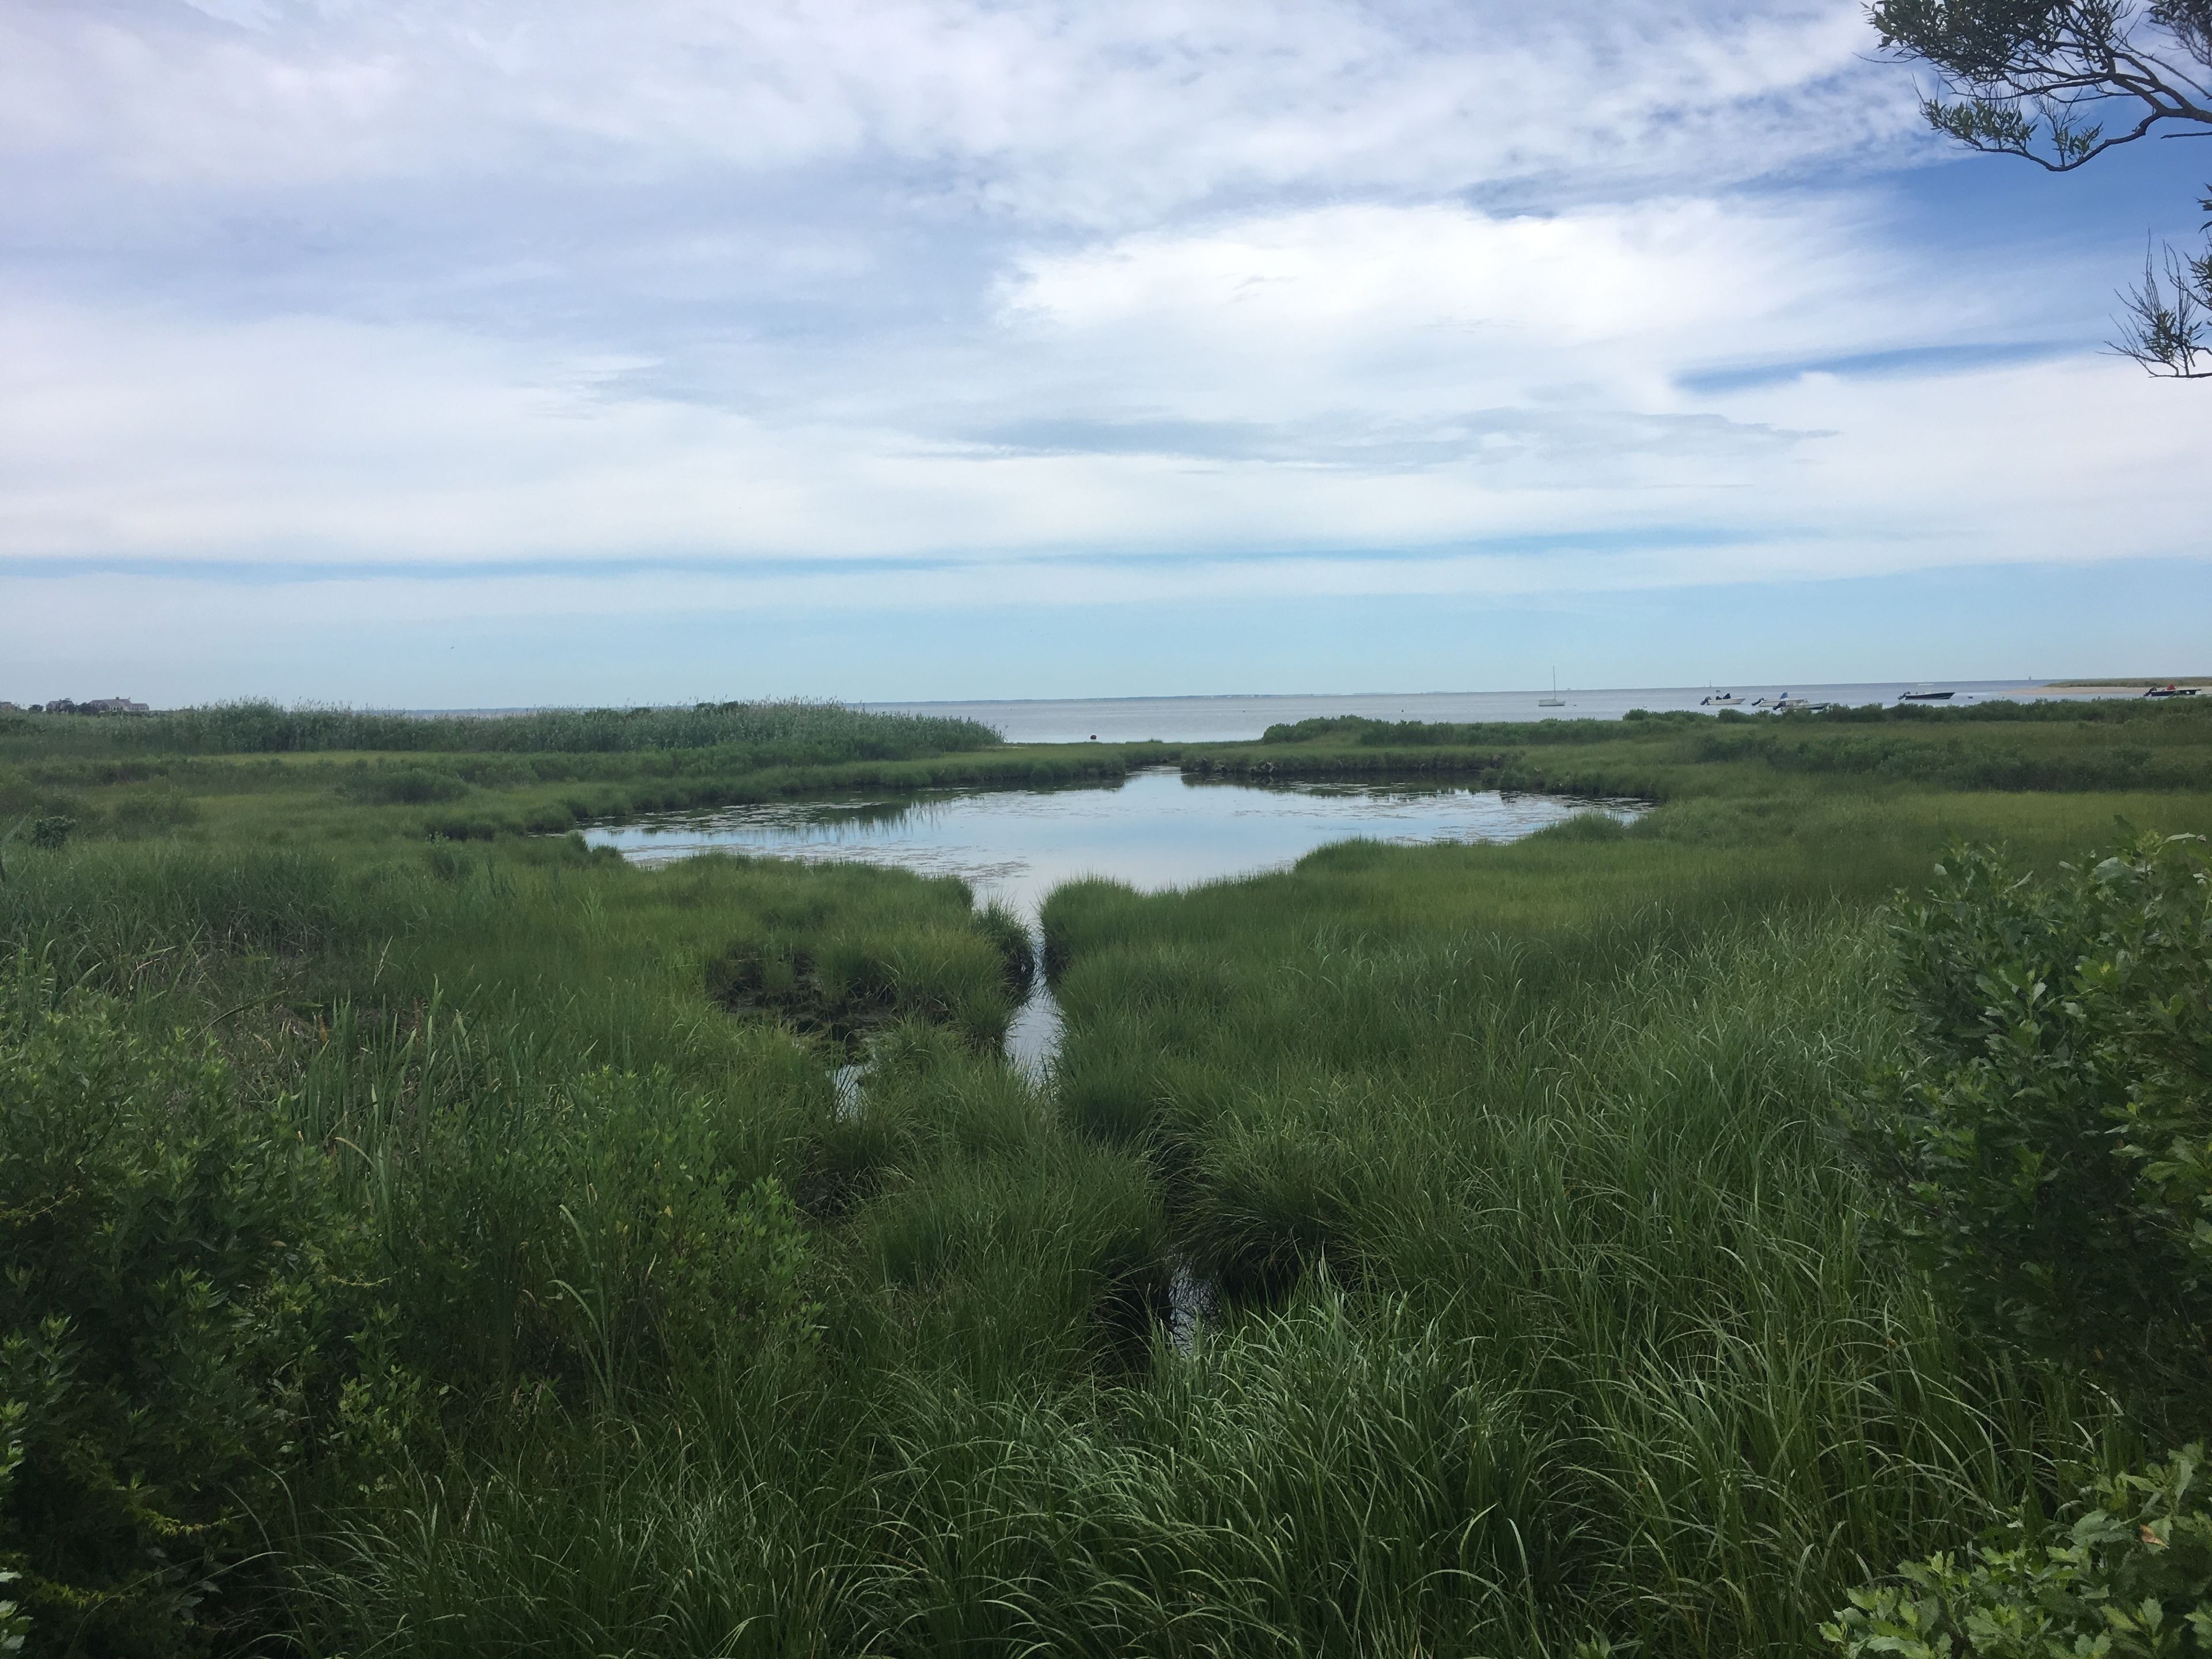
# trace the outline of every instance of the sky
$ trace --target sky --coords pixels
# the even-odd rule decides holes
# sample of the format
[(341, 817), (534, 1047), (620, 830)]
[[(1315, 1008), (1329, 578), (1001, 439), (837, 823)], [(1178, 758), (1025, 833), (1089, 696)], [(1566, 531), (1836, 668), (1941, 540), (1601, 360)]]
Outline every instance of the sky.
[(2155, 236), (2193, 240), (2212, 144), (2137, 143), (2068, 177), (1955, 151), (1920, 122), (1913, 72), (1881, 59), (1857, 0), (0, 0), (0, 698), (126, 695), (163, 704), (241, 696), (420, 708), (803, 696), (868, 700), (1431, 690), (2003, 678), (2212, 671), (2212, 387), (2153, 381), (2105, 349), (2115, 297)]

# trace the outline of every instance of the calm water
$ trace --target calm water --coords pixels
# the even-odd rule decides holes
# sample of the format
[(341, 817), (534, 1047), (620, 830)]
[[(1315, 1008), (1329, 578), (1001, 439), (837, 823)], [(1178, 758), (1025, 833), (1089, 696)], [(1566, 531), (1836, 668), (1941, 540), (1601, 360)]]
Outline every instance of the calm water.
[(1890, 703), (1910, 690), (1952, 690), (1952, 704), (2033, 696), (2045, 682), (2018, 680), (1976, 682), (1901, 682), (1773, 685), (1736, 683), (1717, 688), (1559, 689), (1564, 708), (1540, 708), (1538, 699), (1555, 695), (1548, 690), (1483, 693), (1354, 694), (1338, 696), (1247, 696), (868, 704), (878, 709), (971, 718), (997, 728), (1013, 742), (1139, 741), (1200, 742), (1256, 740), (1268, 725), (1331, 715), (1358, 714), (1378, 719), (1455, 722), (1620, 718), (1632, 708), (1695, 710), (1713, 690), (1730, 690), (1748, 701), (1791, 693), (1815, 701), (1850, 704)]
[(672, 815), (584, 832), (593, 844), (614, 846), (632, 860), (653, 864), (715, 848), (811, 860), (857, 859), (968, 879), (981, 899), (996, 899), (1032, 918), (1052, 888), (1079, 877), (1100, 874), (1149, 891), (1281, 867), (1325, 843), (1357, 836), (1401, 843), (1510, 840), (1539, 830), (1589, 804), (1556, 797), (1443, 787), (1285, 785), (1265, 787), (1187, 781), (1171, 769), (1137, 771), (1121, 784), (1036, 790), (933, 791), (917, 798), (860, 803), (782, 803)]
[[(584, 832), (592, 843), (615, 847), (635, 862), (659, 863), (715, 849), (813, 860), (860, 860), (967, 879), (981, 902), (997, 898), (1035, 926), (1043, 900), (1054, 887), (1081, 876), (1103, 875), (1149, 892), (1280, 868), (1326, 843), (1357, 836), (1398, 843), (1514, 840), (1595, 805), (1626, 813), (1625, 805), (1452, 787), (1188, 783), (1172, 770), (1140, 771), (1117, 786), (1032, 790), (932, 792), (917, 799), (862, 803), (781, 803), (654, 818)], [(1042, 978), (1007, 1039), (1011, 1056), (1039, 1071), (1057, 1042), (1059, 1013)]]

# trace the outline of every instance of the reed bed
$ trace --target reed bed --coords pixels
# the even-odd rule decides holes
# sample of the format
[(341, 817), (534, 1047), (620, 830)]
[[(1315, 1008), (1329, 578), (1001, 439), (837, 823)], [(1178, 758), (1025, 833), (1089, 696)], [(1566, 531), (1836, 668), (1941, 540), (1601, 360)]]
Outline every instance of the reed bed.
[(1002, 740), (995, 731), (974, 720), (867, 711), (837, 703), (794, 700), (700, 703), (694, 706), (541, 709), (471, 714), (416, 714), (311, 704), (286, 707), (268, 701), (242, 700), (137, 715), (16, 714), (0, 717), (0, 738), (34, 755), (290, 754), (334, 751), (422, 752), (591, 753), (743, 746), (786, 763), (896, 758), (987, 747)]
[[(2204, 831), (2212, 807), (2192, 790), (1998, 792), (1801, 767), (1620, 733), (1575, 750), (1600, 769), (1651, 760), (1666, 801), (1631, 826), (1591, 816), (1507, 848), (1333, 846), (1280, 874), (1149, 897), (1104, 881), (1063, 887), (1045, 910), (1046, 959), (957, 883), (875, 869), (710, 857), (645, 872), (561, 836), (419, 845), (368, 829), (311, 849), (231, 833), (229, 817), (1, 850), (0, 937), (17, 969), (0, 1011), (0, 1200), (15, 1355), (62, 1353), (34, 1305), (54, 1262), (103, 1263), (107, 1340), (155, 1376), (143, 1329), (195, 1358), (164, 1408), (210, 1437), (251, 1397), (221, 1491), (157, 1446), (131, 1452), (196, 1531), (161, 1535), (120, 1511), (76, 1544), (106, 1575), (69, 1602), (58, 1557), (22, 1517), (94, 1512), (48, 1437), (120, 1421), (16, 1392), (29, 1370), (0, 1367), (22, 1461), (0, 1480), (0, 1552), (31, 1567), (29, 1655), (290, 1648), (333, 1655), (1264, 1654), (1803, 1654), (1851, 1585), (2054, 1503), (2080, 1466), (2124, 1468), (2151, 1449), (2112, 1399), (1966, 1327), (1885, 1242), (1882, 1200), (1840, 1129), (1868, 1077), (1902, 1040), (1879, 910), (1959, 835), (2006, 842), (2031, 867), (2109, 840), (2113, 821)], [(215, 1217), (148, 1238), (129, 1272), (63, 1228), (29, 1149), (109, 1073), (148, 1079), (101, 1152), (115, 1214)], [(1027, 974), (1054, 982), (1068, 1034), (1042, 1085), (996, 1052)], [(160, 1293), (212, 1238), (264, 1334), (246, 1348), (217, 1305)], [(157, 1095), (193, 1109), (230, 1165), (169, 1158)], [(368, 815), (410, 805), (333, 796), (319, 811)], [(143, 780), (82, 785), (102, 812)], [(2018, 723), (2056, 754), (2080, 732)]]

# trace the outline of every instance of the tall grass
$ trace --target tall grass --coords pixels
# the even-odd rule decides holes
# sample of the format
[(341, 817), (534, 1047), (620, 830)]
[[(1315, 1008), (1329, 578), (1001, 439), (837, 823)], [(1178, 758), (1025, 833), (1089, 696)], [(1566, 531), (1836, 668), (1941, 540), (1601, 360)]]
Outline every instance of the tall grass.
[(769, 760), (793, 763), (896, 758), (987, 747), (1002, 740), (994, 730), (969, 720), (866, 711), (836, 703), (791, 700), (629, 708), (545, 709), (483, 715), (415, 715), (309, 704), (284, 707), (266, 701), (242, 700), (132, 717), (15, 715), (0, 718), (0, 743), (28, 755), (268, 754), (342, 750), (407, 752), (615, 752), (742, 745)]
[[(676, 1411), (538, 1424), (513, 1453), (425, 1473), (387, 1508), (341, 1521), (342, 1552), (309, 1577), (329, 1641), (405, 1650), (604, 1648), (661, 1651), (1557, 1652), (1593, 1638), (1670, 1655), (1802, 1651), (1813, 1623), (1875, 1565), (1965, 1534), (2045, 1489), (2066, 1457), (2125, 1455), (2128, 1437), (2097, 1400), (2012, 1370), (1951, 1330), (1926, 1288), (1888, 1269), (1863, 1231), (1867, 1200), (1826, 1131), (1834, 1088), (1887, 1037), (1864, 928), (1781, 918), (1704, 939), (1589, 945), (1577, 961), (1497, 940), (1270, 959), (1249, 979), (1223, 965), (1219, 1019), (1153, 1028), (1162, 1050), (1214, 1062), (1210, 1103), (1182, 1070), (1161, 1081), (1152, 1145), (1083, 1149), (1014, 1076), (939, 1043), (890, 1057), (863, 1109), (899, 1119), (867, 1187), (822, 1243), (841, 1261), (810, 1371), (748, 1370), (696, 1388)], [(1185, 1352), (1157, 1335), (1136, 1367), (1110, 1340), (1114, 1279), (1154, 1281), (1174, 1251), (1215, 1269), (1289, 1240), (1292, 1272), (1226, 1276), (1223, 1310)], [(1188, 1006), (1191, 962), (1150, 976), (1076, 953), (1063, 977), (1079, 1034), (1140, 979), (1152, 1012)], [(1303, 1006), (1308, 1036), (1265, 1016)]]
[(2203, 790), (2212, 784), (2212, 704), (2073, 701), (1984, 703), (1960, 708), (1874, 706), (1759, 718), (1725, 709), (1717, 719), (1693, 713), (1632, 714), (1627, 720), (1431, 724), (1340, 717), (1270, 726), (1257, 745), (1209, 745), (1184, 757), (1184, 769), (1202, 775), (1268, 778), (1457, 775), (1511, 788), (1669, 797), (1711, 793), (1717, 785), (1772, 788), (1778, 775), (1828, 774), (1963, 790), (2082, 792)]
[[(1847, 1099), (1899, 1040), (1875, 908), (1956, 833), (2008, 841), (2031, 865), (2094, 844), (2118, 814), (2165, 829), (2212, 827), (2204, 798), (2187, 793), (1996, 794), (1681, 755), (1680, 732), (1650, 743), (1669, 799), (1632, 827), (1581, 820), (1508, 848), (1335, 846), (1278, 875), (1148, 897), (1103, 881), (1063, 888), (1045, 910), (1047, 962), (1068, 1027), (1048, 1087), (994, 1052), (1027, 971), (1025, 939), (956, 884), (869, 868), (711, 857), (647, 872), (568, 840), (410, 847), (365, 835), (308, 854), (207, 830), (9, 852), (0, 938), (127, 1024), (213, 1034), (236, 1094), (313, 1156), (362, 1250), (321, 1293), (342, 1310), (283, 1469), (291, 1501), (254, 1515), (290, 1598), (260, 1638), (331, 1654), (1797, 1654), (1852, 1583), (2052, 1500), (2069, 1460), (2117, 1465), (2141, 1448), (2107, 1400), (1975, 1340), (1869, 1224), (1878, 1205), (1837, 1133)], [(1577, 751), (1617, 769), (1644, 738)], [(867, 1069), (842, 1097), (829, 1068), (860, 1056)]]

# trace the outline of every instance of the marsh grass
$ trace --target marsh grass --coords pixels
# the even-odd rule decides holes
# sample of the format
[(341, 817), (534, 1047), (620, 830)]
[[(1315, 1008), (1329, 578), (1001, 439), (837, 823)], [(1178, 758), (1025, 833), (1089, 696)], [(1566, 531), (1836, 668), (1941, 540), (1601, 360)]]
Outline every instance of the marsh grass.
[(1185, 771), (1205, 777), (1279, 779), (1447, 775), (1500, 787), (1654, 799), (1771, 790), (1784, 778), (1812, 775), (1955, 790), (2032, 792), (2201, 791), (2212, 785), (2212, 707), (2119, 701), (1995, 702), (1954, 708), (1872, 706), (1755, 718), (1729, 709), (1717, 718), (1681, 711), (1613, 720), (1591, 720), (1459, 725), (1324, 719), (1270, 727), (1259, 744), (1209, 744), (1183, 758)]
[[(1850, 1585), (2056, 1501), (2070, 1462), (2117, 1468), (2142, 1449), (2108, 1400), (1963, 1331), (1872, 1226), (1878, 1204), (1838, 1134), (1844, 1103), (1899, 1036), (1876, 909), (1958, 836), (2005, 842), (2031, 867), (2112, 838), (2115, 816), (2167, 830), (2212, 829), (2212, 806), (2191, 790), (2006, 792), (1684, 748), (1732, 727), (1673, 725), (1527, 749), (1535, 766), (1647, 777), (1662, 805), (1632, 824), (1582, 817), (1507, 848), (1333, 846), (1285, 873), (1148, 897), (1103, 881), (1063, 887), (1047, 906), (1040, 964), (1019, 922), (950, 884), (878, 869), (708, 857), (645, 872), (559, 836), (408, 843), (424, 806), (344, 796), (319, 760), (191, 759), (186, 773), (72, 778), (91, 829), (58, 848), (7, 848), (0, 939), (131, 1030), (199, 1033), (222, 1045), (233, 1088), (312, 1154), (366, 1253), (330, 1304), (361, 1311), (321, 1358), (331, 1382), (281, 1470), (288, 1498), (252, 1516), (290, 1597), (262, 1639), (325, 1654), (1348, 1654), (1802, 1653)], [(994, 1052), (1026, 974), (1054, 981), (1068, 1031), (1048, 1089)], [(198, 812), (125, 836), (116, 803), (177, 780)], [(1211, 1310), (1176, 1340), (1166, 1326), (1176, 1274), (1204, 1279)], [(2018, 721), (1996, 736), (2053, 752), (2088, 740), (2065, 722)], [(848, 1103), (828, 1075), (860, 1045), (870, 1064)]]
[(836, 703), (799, 700), (704, 703), (690, 707), (543, 709), (481, 714), (418, 714), (243, 699), (132, 717), (21, 714), (0, 717), (0, 740), (34, 755), (308, 754), (319, 751), (585, 753), (744, 746), (766, 760), (805, 763), (854, 759), (885, 759), (989, 746), (1001, 740), (994, 730), (972, 720), (870, 712)]

